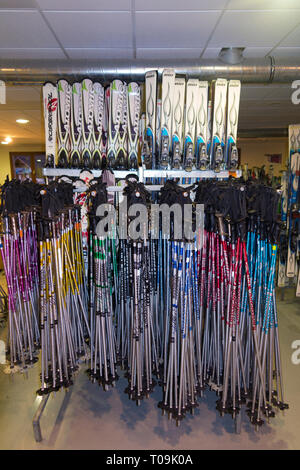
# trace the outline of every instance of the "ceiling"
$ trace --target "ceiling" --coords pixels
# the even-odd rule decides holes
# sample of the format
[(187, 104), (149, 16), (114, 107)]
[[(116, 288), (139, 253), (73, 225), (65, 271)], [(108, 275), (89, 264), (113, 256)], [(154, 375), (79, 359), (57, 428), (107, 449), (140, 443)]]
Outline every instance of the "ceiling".
[(218, 56), (220, 48), (234, 46), (245, 47), (245, 58), (262, 57), (270, 54), (276, 57), (300, 57), (300, 0), (58, 0), (0, 0), (0, 58), (49, 59), (61, 59), (88, 58), (92, 59), (111, 58), (149, 59), (166, 58), (214, 58)]
[[(260, 58), (269, 55), (280, 58), (300, 58), (300, 0), (106, 0), (0, 0), (0, 59), (40, 59), (44, 59), (47, 67), (47, 59), (61, 59), (68, 60), (84, 58), (91, 59), (130, 59), (134, 63), (134, 59), (176, 59), (217, 58), (221, 47), (245, 47), (244, 56), (248, 58)], [(291, 103), (291, 88), (289, 84), (257, 85), (243, 85), (242, 89), (239, 124), (240, 129), (286, 128), (288, 124), (300, 121), (300, 107)], [(14, 143), (31, 144), (43, 144), (44, 137), (40, 86), (7, 87), (7, 105), (0, 105), (0, 140), (7, 135), (13, 136)], [(29, 118), (29, 123), (25, 125), (16, 124), (16, 118)]]

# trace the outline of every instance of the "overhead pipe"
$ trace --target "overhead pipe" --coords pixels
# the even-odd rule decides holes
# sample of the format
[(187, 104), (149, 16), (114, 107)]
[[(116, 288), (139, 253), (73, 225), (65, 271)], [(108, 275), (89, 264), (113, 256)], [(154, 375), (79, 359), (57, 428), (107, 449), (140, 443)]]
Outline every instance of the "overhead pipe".
[(230, 79), (239, 79), (244, 83), (254, 84), (281, 83), (289, 83), (300, 78), (300, 60), (296, 61), (295, 59), (285, 60), (275, 59), (271, 56), (263, 59), (244, 59), (241, 64), (229, 65), (223, 63), (219, 60), (154, 60), (150, 61), (140, 60), (120, 60), (116, 61), (108, 60), (91, 61), (86, 59), (74, 60), (56, 60), (52, 59), (38, 60), (23, 60), (17, 59), (13, 60), (5, 59), (0, 60), (0, 78), (8, 84), (30, 85), (42, 83), (46, 81), (54, 81), (62, 77), (75, 81), (86, 76), (108, 82), (117, 77), (132, 81), (143, 81), (146, 71), (156, 69), (161, 73), (164, 68), (173, 68), (178, 75), (182, 74), (190, 78), (197, 78), (210, 81), (219, 77)]

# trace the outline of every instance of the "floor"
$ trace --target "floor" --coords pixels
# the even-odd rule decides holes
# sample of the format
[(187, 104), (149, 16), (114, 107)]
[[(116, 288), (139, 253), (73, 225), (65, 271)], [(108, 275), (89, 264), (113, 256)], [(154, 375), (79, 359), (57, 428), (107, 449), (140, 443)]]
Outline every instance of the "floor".
[(299, 431), (300, 413), (300, 365), (294, 365), (291, 360), (292, 350), (291, 345), (294, 340), (300, 340), (300, 299), (295, 299), (293, 290), (287, 290), (284, 301), (278, 301), (278, 306), (285, 389), (285, 400), (290, 404), (290, 409), (284, 412), (278, 412), (275, 418), (256, 431), (243, 411), (242, 416), (242, 428), (240, 434), (236, 434), (234, 422), (230, 416), (220, 417), (215, 408), (216, 396), (214, 392), (206, 391), (194, 416), (187, 416), (177, 428), (174, 422), (162, 415), (156, 404), (162, 398), (158, 385), (150, 398), (137, 407), (124, 392), (127, 382), (121, 375), (116, 388), (108, 392), (91, 383), (86, 376), (86, 364), (81, 365), (74, 385), (67, 393), (63, 391), (49, 397), (41, 422), (43, 440), (40, 444), (35, 442), (32, 427), (32, 419), (40, 401), (34, 393), (39, 387), (39, 365), (35, 365), (26, 376), (19, 374), (7, 375), (4, 371), (6, 366), (0, 365), (0, 449), (112, 449), (116, 450), (147, 449), (275, 449), (300, 449), (300, 435)]

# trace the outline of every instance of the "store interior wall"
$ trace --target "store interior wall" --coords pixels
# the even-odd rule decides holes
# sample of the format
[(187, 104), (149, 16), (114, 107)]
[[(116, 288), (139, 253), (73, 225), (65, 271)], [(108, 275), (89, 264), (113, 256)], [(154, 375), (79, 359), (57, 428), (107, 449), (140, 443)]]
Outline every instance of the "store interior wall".
[[(244, 138), (238, 140), (238, 146), (241, 151), (241, 165), (248, 164), (248, 168), (259, 167), (265, 166), (267, 172), (271, 163), (273, 167), (274, 176), (280, 176), (280, 171), (286, 169), (288, 158), (288, 137), (281, 137), (271, 138)], [(269, 160), (267, 155), (282, 154), (281, 164), (277, 163), (272, 163)]]
[(43, 153), (45, 150), (41, 144), (36, 145), (32, 144), (30, 145), (1, 145), (0, 148), (0, 184), (3, 184), (5, 180), (7, 175), (11, 178), (10, 156), (10, 152), (30, 152), (35, 151)]

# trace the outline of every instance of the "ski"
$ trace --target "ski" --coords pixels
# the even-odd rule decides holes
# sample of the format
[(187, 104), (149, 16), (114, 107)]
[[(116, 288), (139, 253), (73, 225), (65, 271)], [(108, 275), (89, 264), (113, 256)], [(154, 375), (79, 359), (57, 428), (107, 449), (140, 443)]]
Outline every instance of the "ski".
[(82, 114), (81, 83), (75, 82), (72, 86), (71, 116), (71, 140), (72, 148), (70, 160), (71, 160), (71, 168), (80, 168), (80, 145), (82, 134)]
[(287, 277), (291, 278), (295, 276), (297, 242), (297, 223), (296, 221), (298, 189), (299, 185), (300, 157), (300, 125), (291, 125), (289, 128), (289, 152), (290, 158), (289, 165), (290, 171), (289, 188), (288, 211), (288, 246), (287, 269), (286, 273)]
[(124, 92), (123, 94), (124, 85), (121, 80), (114, 80), (110, 86), (109, 108), (108, 125), (108, 142), (107, 161), (108, 167), (113, 168), (116, 166), (117, 147), (119, 136), (119, 132), (120, 126), (123, 110), (123, 104)]
[(238, 80), (230, 80), (228, 84), (227, 105), (227, 113), (226, 136), (226, 152), (225, 161), (226, 167), (230, 170), (236, 170), (238, 166), (238, 150), (236, 145), (237, 137), (238, 120), (241, 86), (241, 82)]
[(138, 169), (138, 146), (139, 128), (140, 106), (140, 87), (136, 82), (131, 82), (128, 86), (127, 100), (128, 104), (128, 169)]
[(218, 172), (225, 169), (224, 149), (225, 145), (224, 141), (225, 129), (225, 111), (226, 107), (227, 85), (227, 79), (217, 79), (213, 84), (212, 102), (213, 106), (212, 119), (211, 150), (211, 166), (214, 171)]
[(67, 146), (69, 141), (70, 125), (71, 101), (71, 86), (67, 81), (62, 79), (58, 81), (57, 85), (58, 95), (58, 161), (57, 166), (60, 168), (68, 168), (68, 151)]
[(93, 131), (94, 105), (94, 88), (92, 80), (86, 78), (81, 82), (82, 100), (82, 135), (83, 147), (81, 160), (81, 164), (83, 168), (90, 168), (92, 160), (91, 149), (90, 150)]
[(183, 142), (182, 144), (183, 126), (184, 103), (185, 95), (185, 87), (186, 85), (185, 78), (175, 78), (174, 93), (173, 101), (174, 107), (173, 111), (172, 128), (172, 160), (171, 164), (172, 168), (176, 169), (180, 169), (182, 165), (182, 160)]
[(116, 169), (127, 169), (128, 164), (127, 141), (127, 135), (128, 113), (127, 90), (127, 86), (125, 82), (123, 85), (122, 112), (121, 114), (119, 130), (117, 148), (118, 148), (116, 158)]
[(278, 276), (278, 287), (285, 287), (288, 282), (286, 275), (286, 268), (287, 254), (288, 244), (286, 228), (287, 224), (287, 213), (288, 191), (288, 172), (283, 170), (281, 178), (281, 216), (282, 228), (280, 234), (279, 253)]
[(171, 147), (172, 118), (173, 104), (173, 100), (175, 80), (175, 73), (173, 69), (164, 69), (162, 76), (162, 98), (161, 121), (160, 158), (159, 163), (160, 167), (165, 168), (169, 166), (170, 153)]
[(199, 104), (196, 117), (196, 167), (201, 170), (207, 170), (209, 166), (209, 157), (207, 153), (208, 129), (208, 81), (199, 81)]
[(145, 89), (146, 97), (145, 95), (146, 105), (146, 126), (144, 139), (143, 146), (143, 161), (147, 169), (155, 168), (156, 135), (156, 122), (157, 92), (157, 71), (150, 71), (145, 74)]
[(43, 98), (44, 114), (45, 132), (46, 154), (46, 168), (55, 168), (56, 146), (57, 119), (57, 111), (58, 99), (57, 88), (53, 83), (47, 82), (43, 85)]
[(101, 169), (101, 165), (102, 157), (101, 150), (103, 138), (103, 128), (104, 106), (104, 89), (102, 85), (98, 82), (94, 82), (93, 86), (94, 94), (93, 120), (93, 147), (92, 158), (92, 165), (93, 169), (97, 170)]
[(185, 121), (185, 127), (184, 150), (184, 169), (191, 172), (195, 163), (195, 142), (196, 124), (198, 104), (199, 90), (199, 79), (190, 79), (187, 81), (186, 94)]

